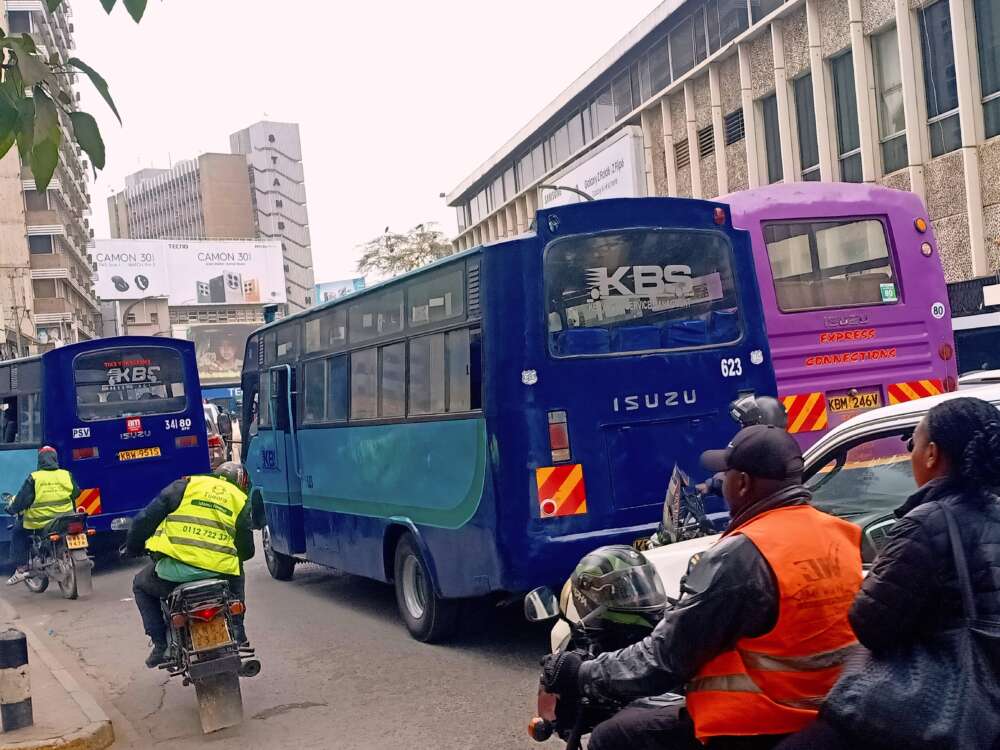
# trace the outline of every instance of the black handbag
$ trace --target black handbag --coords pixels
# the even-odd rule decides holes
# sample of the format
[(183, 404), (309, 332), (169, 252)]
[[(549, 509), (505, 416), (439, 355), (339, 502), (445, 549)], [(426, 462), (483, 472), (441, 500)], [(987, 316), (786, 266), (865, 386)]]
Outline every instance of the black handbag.
[(849, 660), (839, 680), (829, 694), (821, 712), (823, 717), (865, 745), (916, 750), (989, 750), (1000, 747), (1000, 620), (978, 619), (963, 545), (956, 521), (950, 510), (943, 505), (962, 600), (963, 616), (954, 627), (926, 637), (893, 651), (876, 655), (860, 648)]

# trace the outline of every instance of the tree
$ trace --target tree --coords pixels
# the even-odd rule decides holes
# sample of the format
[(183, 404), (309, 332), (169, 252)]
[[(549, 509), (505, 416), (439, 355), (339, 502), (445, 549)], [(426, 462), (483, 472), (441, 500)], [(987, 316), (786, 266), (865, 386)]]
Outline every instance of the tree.
[(361, 272), (394, 275), (410, 271), (449, 255), (455, 251), (452, 245), (434, 223), (418, 225), (404, 233), (390, 232), (388, 226), (383, 234), (358, 247), (363, 251), (356, 267)]
[[(54, 51), (48, 60), (42, 58), (32, 38), (25, 34), (8, 35), (0, 28), (0, 159), (16, 144), (23, 164), (29, 167), (39, 191), (46, 190), (59, 160), (62, 137), (60, 115), (68, 121), (72, 138), (88, 156), (95, 172), (105, 167), (105, 147), (96, 120), (92, 115), (76, 109), (69, 85), (70, 77), (79, 72), (87, 76), (121, 123), (121, 118), (104, 78), (86, 63), (75, 57), (62, 61)], [(142, 19), (148, 0), (122, 0), (123, 5), (136, 22)], [(54, 12), (64, 0), (44, 0), (49, 12)], [(118, 0), (99, 0), (106, 12), (110, 13)]]

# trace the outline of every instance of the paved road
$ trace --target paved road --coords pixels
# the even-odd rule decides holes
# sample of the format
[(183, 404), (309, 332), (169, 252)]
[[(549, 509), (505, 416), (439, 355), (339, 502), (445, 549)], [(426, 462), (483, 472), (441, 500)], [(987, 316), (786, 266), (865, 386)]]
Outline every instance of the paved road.
[(1, 592), (39, 634), (49, 633), (59, 656), (77, 661), (116, 722), (117, 748), (146, 748), (161, 744), (174, 750), (210, 745), (215, 750), (243, 748), (430, 748), (523, 749), (540, 747), (526, 737), (525, 727), (532, 710), (538, 658), (545, 647), (547, 627), (525, 623), (518, 607), (480, 611), (477, 623), (450, 646), (429, 646), (413, 641), (398, 620), (392, 588), (311, 565), (300, 566), (291, 582), (280, 583), (269, 578), (261, 558), (248, 564), (248, 631), (264, 667), (260, 676), (243, 682), (246, 721), (241, 725), (203, 738), (199, 728), (193, 689), (141, 664), (148, 649), (131, 596), (131, 579), (139, 563), (114, 565), (95, 576), (95, 593), (86, 600), (66, 601), (55, 590), (36, 596), (21, 585)]

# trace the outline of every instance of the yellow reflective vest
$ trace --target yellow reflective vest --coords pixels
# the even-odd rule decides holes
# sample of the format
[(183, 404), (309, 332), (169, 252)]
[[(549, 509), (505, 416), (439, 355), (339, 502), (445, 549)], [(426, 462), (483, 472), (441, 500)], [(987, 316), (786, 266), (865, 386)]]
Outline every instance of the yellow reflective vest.
[(31, 473), (34, 486), (34, 500), (31, 506), (24, 512), (23, 525), (25, 529), (34, 530), (42, 528), (57, 516), (74, 512), (73, 493), (74, 484), (70, 472), (62, 469), (40, 470)]
[(188, 565), (224, 575), (239, 576), (240, 564), (235, 545), (236, 521), (247, 500), (247, 496), (230, 482), (211, 476), (195, 476), (190, 479), (178, 508), (164, 519), (146, 542), (146, 548), (153, 552), (161, 553)]

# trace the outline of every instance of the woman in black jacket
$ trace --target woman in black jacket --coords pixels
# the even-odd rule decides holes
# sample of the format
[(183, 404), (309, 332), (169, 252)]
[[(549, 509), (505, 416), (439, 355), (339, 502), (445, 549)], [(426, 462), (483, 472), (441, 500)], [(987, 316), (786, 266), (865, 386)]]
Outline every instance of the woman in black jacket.
[[(957, 520), (968, 564), (977, 612), (980, 617), (997, 617), (1000, 612), (1000, 410), (979, 398), (961, 397), (945, 401), (932, 408), (917, 427), (911, 440), (911, 463), (918, 490), (894, 513), (899, 517), (854, 602), (849, 618), (860, 643), (875, 654), (913, 644), (948, 627), (963, 612), (943, 507), (947, 506)], [(842, 748), (878, 748), (876, 738), (851, 736), (847, 729), (857, 717), (835, 715), (825, 708), (814, 725), (785, 741), (778, 750)], [(920, 716), (900, 716), (900, 722), (919, 722)]]

